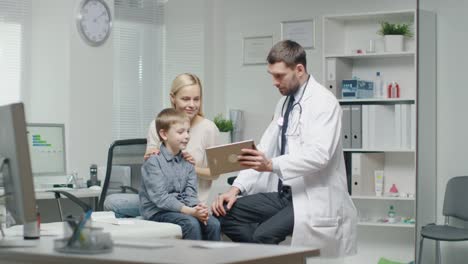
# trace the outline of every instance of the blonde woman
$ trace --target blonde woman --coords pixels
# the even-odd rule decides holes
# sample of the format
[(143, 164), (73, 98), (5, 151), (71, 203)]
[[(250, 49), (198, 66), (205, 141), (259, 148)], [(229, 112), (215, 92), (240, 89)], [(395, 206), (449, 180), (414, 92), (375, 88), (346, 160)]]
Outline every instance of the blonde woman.
[[(213, 180), (217, 179), (220, 175), (211, 175), (210, 171), (207, 165), (205, 150), (207, 148), (216, 145), (219, 134), (219, 130), (213, 122), (204, 117), (202, 109), (202, 87), (200, 79), (196, 75), (188, 73), (184, 73), (177, 76), (172, 83), (170, 94), (171, 105), (174, 109), (182, 111), (186, 113), (190, 119), (190, 140), (186, 150), (193, 158), (195, 162), (195, 167), (198, 178), (198, 188), (199, 200), (206, 204)], [(152, 154), (160, 153), (158, 149), (160, 144), (156, 131), (155, 121), (153, 120), (150, 125), (147, 138), (148, 142), (145, 157), (146, 160)]]
[[(220, 175), (211, 175), (210, 171), (208, 167), (205, 152), (206, 148), (216, 145), (219, 134), (219, 130), (213, 122), (205, 118), (202, 111), (202, 86), (200, 80), (196, 75), (188, 73), (184, 73), (177, 76), (172, 83), (170, 94), (171, 103), (173, 108), (185, 112), (190, 120), (190, 139), (185, 152), (189, 154), (187, 159), (195, 163), (195, 171), (198, 177), (198, 198), (201, 203), (207, 203), (213, 180), (217, 179)], [(135, 217), (140, 215), (139, 208), (139, 200), (138, 195), (127, 193), (111, 194), (106, 199), (104, 203), (104, 210), (109, 211), (113, 211), (117, 217)], [(159, 154), (159, 150), (160, 142), (156, 132), (156, 127), (154, 118), (149, 127), (147, 139), (147, 148), (144, 158), (147, 159), (152, 155)]]

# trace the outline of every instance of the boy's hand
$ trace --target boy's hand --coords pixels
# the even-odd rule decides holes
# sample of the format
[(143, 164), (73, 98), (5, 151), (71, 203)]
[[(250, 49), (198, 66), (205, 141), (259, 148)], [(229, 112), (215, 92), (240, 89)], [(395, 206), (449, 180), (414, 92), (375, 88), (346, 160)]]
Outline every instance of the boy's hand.
[(186, 151), (182, 151), (182, 157), (187, 161), (193, 165), (195, 165), (195, 160), (191, 154)]
[(198, 205), (192, 208), (194, 209), (192, 216), (193, 216), (198, 219), (198, 220), (206, 225), (207, 223), (208, 217), (209, 219), (209, 214), (208, 209), (203, 207), (204, 206)]
[(144, 160), (146, 161), (150, 156), (154, 155), (158, 155), (160, 152), (161, 151), (157, 148), (148, 148), (145, 154), (144, 155)]

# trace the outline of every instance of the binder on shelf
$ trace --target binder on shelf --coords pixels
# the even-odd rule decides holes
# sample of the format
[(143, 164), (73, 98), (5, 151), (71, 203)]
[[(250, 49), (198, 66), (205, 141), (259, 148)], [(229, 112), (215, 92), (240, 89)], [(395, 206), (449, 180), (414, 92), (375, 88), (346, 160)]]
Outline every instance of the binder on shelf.
[(362, 118), (362, 110), (361, 112), (362, 106), (360, 105), (354, 105), (352, 106), (351, 107), (351, 148), (362, 148)]
[(376, 105), (369, 105), (368, 108), (369, 109), (368, 116), (368, 136), (369, 148), (375, 148), (376, 144), (375, 133), (376, 133), (375, 120), (375, 111)]
[(347, 105), (342, 105), (342, 113), (343, 111), (342, 120), (342, 142), (343, 148), (351, 148), (351, 106)]
[[(415, 105), (409, 104), (397, 104), (393, 105), (361, 105), (361, 147), (367, 149), (414, 149), (416, 141), (416, 120)], [(355, 109), (352, 113), (352, 148), (359, 148), (359, 142), (356, 142), (354, 135), (359, 126), (359, 121), (356, 121)]]
[(416, 107), (413, 103), (413, 105), (411, 105), (411, 145), (411, 149), (415, 150), (416, 148), (416, 128), (417, 124), (416, 115)]
[(413, 118), (413, 106), (408, 104), (396, 104), (394, 107), (394, 148), (405, 149), (413, 149), (414, 147), (412, 142), (414, 141), (413, 136), (413, 127), (415, 126)]
[(395, 107), (394, 112), (394, 130), (395, 142), (394, 147), (397, 148), (401, 148), (402, 146), (402, 122), (401, 118), (402, 112), (402, 107), (405, 105), (397, 104), (393, 107)]
[(330, 89), (330, 90), (337, 98), (341, 98), (341, 87), (337, 85), (336, 74), (336, 58), (327, 58), (326, 61), (326, 87)]
[(325, 77), (325, 87), (329, 88), (329, 89), (339, 100), (342, 94), (341, 85), (341, 80), (351, 78), (351, 68), (352, 70), (351, 62), (345, 59), (331, 58), (326, 58), (325, 63), (326, 76)]
[(362, 191), (363, 191), (361, 186), (364, 185), (362, 180), (361, 173), (361, 168), (360, 166), (362, 153), (352, 153), (351, 162), (351, 195), (354, 196), (362, 195)]
[(395, 117), (394, 115), (395, 109), (393, 105), (371, 105), (369, 109), (369, 119), (368, 121), (369, 129), (370, 147), (373, 148), (391, 149), (395, 149), (395, 138), (394, 121)]
[(374, 171), (384, 169), (385, 157), (385, 153), (353, 153), (351, 157), (351, 195), (355, 196), (362, 195), (375, 196), (374, 185), (375, 184), (374, 177)]
[(411, 137), (412, 139), (411, 130), (412, 132), (411, 125), (412, 114), (411, 111), (411, 105), (401, 105), (401, 147), (406, 149), (410, 149), (412, 144), (411, 143)]
[(370, 148), (369, 143), (369, 105), (362, 105), (361, 111), (362, 111), (361, 125), (362, 139), (362, 148), (367, 149), (365, 148)]

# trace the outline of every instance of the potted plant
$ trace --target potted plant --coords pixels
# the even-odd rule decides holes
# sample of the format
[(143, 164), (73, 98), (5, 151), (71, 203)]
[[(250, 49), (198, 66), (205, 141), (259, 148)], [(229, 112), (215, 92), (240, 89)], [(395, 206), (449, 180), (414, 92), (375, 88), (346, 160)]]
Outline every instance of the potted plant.
[(413, 35), (412, 30), (411, 32), (410, 24), (402, 23), (398, 23), (380, 22), (381, 27), (378, 33), (384, 37), (384, 48), (385, 52), (399, 52), (403, 51), (404, 37), (412, 37)]
[(214, 119), (213, 121), (219, 130), (220, 132), (220, 143), (230, 143), (231, 133), (230, 133), (233, 129), (233, 122), (230, 120), (226, 119), (221, 115), (223, 114), (218, 114)]

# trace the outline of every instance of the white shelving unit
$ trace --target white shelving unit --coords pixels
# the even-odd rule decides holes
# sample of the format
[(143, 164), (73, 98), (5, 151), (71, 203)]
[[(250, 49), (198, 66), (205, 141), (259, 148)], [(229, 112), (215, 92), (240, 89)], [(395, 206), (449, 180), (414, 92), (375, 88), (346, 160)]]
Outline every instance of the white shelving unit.
[(361, 105), (372, 104), (379, 104), (383, 105), (390, 104), (414, 104), (416, 100), (412, 99), (390, 98), (366, 98), (364, 99), (339, 99), (338, 101), (342, 104), (350, 105), (357, 104)]
[(356, 59), (363, 58), (361, 59), (378, 58), (389, 58), (408, 57), (408, 56), (412, 57), (416, 55), (415, 52), (411, 51), (408, 52), (406, 51), (402, 52), (383, 52), (375, 53), (347, 54), (327, 54), (323, 57), (328, 58), (349, 58)]
[(357, 224), (360, 226), (368, 226), (375, 227), (394, 228), (414, 228), (415, 225), (414, 224), (398, 223), (388, 223), (370, 222), (364, 222), (362, 221)]
[(352, 196), (353, 200), (380, 200), (397, 201), (399, 200), (404, 201), (415, 201), (415, 198), (407, 197), (399, 197), (381, 196), (370, 196), (358, 195), (354, 195)]
[[(355, 178), (353, 173), (360, 173), (361, 189), (351, 186), (350, 189), (362, 192), (351, 195), (360, 215), (358, 233), (358, 255), (353, 258), (352, 263), (377, 263), (379, 259), (373, 259), (378, 249), (378, 255), (408, 261), (414, 260), (414, 239), (415, 225), (408, 223), (385, 223), (376, 220), (386, 216), (389, 206), (393, 205), (398, 216), (406, 218), (415, 218), (416, 190), (416, 149), (415, 145), (416, 137), (417, 76), (416, 72), (417, 55), (416, 50), (417, 22), (415, 10), (338, 15), (323, 16), (323, 84), (334, 92), (343, 108), (343, 115), (347, 106), (350, 110), (357, 107), (361, 114), (361, 140), (357, 147), (353, 145), (343, 147), (347, 161), (349, 177), (352, 185)], [(356, 77), (362, 80), (374, 81), (376, 72), (380, 72), (384, 82), (384, 88), (388, 82), (396, 81), (400, 87), (400, 98), (387, 98), (341, 99), (341, 82)], [(406, 40), (404, 50), (400, 52), (385, 52), (383, 38), (377, 34), (382, 21), (411, 24), (414, 37)], [(385, 177), (384, 193), (388, 193), (390, 188), (394, 183), (401, 193), (407, 193), (411, 197), (397, 197), (375, 196), (373, 171), (377, 168), (383, 169)], [(366, 53), (370, 40), (374, 41), (375, 52)], [(368, 160), (375, 160), (368, 168), (357, 167), (366, 165)], [(353, 157), (360, 162), (352, 162)], [(373, 233), (379, 232), (378, 237)]]
[(364, 153), (378, 153), (383, 152), (388, 153), (392, 152), (399, 153), (413, 153), (416, 151), (413, 149), (392, 149), (388, 148), (384, 149), (372, 148), (354, 148), (356, 149), (351, 148), (347, 148), (342, 150), (345, 152)]

